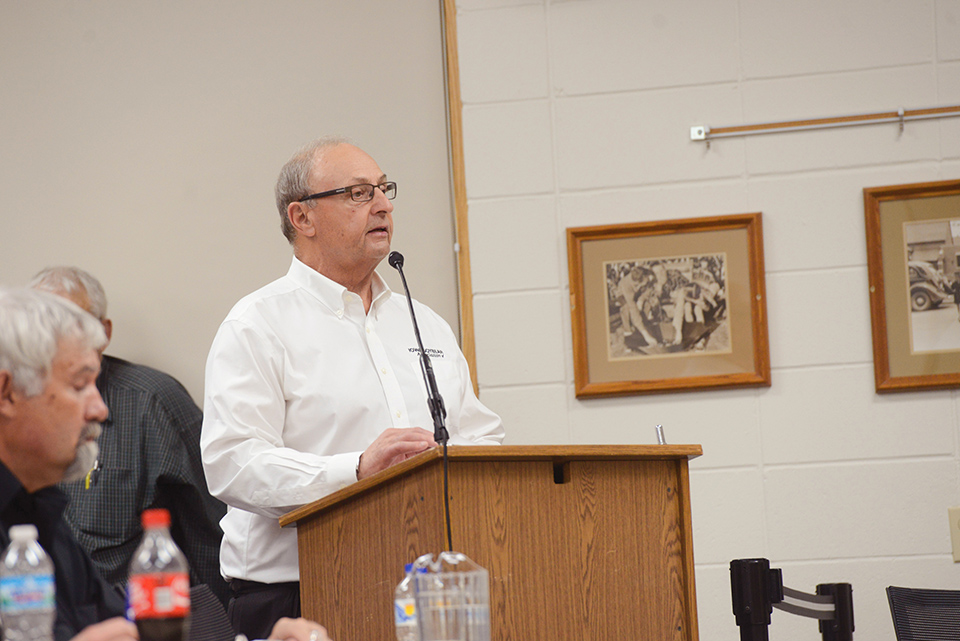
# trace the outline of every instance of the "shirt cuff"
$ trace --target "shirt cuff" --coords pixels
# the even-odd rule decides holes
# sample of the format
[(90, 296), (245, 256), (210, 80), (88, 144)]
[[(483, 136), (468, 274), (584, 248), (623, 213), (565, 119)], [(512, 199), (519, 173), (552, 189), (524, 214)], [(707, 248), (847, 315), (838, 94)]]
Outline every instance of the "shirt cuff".
[(354, 452), (350, 453), (344, 453), (331, 456), (327, 470), (328, 478), (330, 485), (337, 490), (341, 489), (357, 481), (357, 477), (356, 472), (361, 452)]

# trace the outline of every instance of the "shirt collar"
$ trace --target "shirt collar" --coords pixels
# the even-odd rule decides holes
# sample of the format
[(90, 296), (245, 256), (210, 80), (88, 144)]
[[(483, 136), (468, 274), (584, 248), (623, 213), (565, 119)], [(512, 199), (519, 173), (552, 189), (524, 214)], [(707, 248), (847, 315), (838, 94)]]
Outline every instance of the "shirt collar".
[[(297, 284), (312, 294), (326, 306), (341, 315), (351, 299), (359, 302), (359, 296), (338, 283), (330, 279), (293, 257), (288, 276)], [(391, 296), (392, 292), (387, 284), (378, 273), (374, 272), (372, 282), (372, 299), (371, 311), (375, 310)]]

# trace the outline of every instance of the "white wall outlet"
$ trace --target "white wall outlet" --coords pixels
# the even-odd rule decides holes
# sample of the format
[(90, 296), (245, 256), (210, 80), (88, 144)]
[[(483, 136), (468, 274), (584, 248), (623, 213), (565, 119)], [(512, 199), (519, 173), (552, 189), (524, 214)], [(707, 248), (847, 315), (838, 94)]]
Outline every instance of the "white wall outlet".
[(955, 563), (960, 562), (960, 507), (949, 507), (948, 514), (953, 558)]

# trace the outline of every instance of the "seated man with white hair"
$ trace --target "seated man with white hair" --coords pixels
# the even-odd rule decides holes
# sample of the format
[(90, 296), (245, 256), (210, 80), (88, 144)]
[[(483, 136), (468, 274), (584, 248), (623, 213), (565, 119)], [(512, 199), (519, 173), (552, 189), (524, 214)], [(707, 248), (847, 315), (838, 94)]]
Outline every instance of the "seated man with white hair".
[[(51, 294), (26, 290), (0, 290), (0, 413), (0, 548), (9, 544), (8, 531), (13, 524), (32, 523), (38, 528), (40, 543), (54, 562), (57, 610), (55, 639), (68, 639), (98, 622), (124, 615), (124, 599), (102, 579), (61, 518), (68, 499), (55, 485), (60, 481), (83, 478), (96, 459), (99, 422), (106, 418), (107, 410), (94, 383), (100, 368), (98, 351), (107, 342), (103, 329), (95, 319)], [(118, 618), (89, 631), (85, 638), (107, 638), (112, 633), (136, 639), (136, 630), (133, 624)]]

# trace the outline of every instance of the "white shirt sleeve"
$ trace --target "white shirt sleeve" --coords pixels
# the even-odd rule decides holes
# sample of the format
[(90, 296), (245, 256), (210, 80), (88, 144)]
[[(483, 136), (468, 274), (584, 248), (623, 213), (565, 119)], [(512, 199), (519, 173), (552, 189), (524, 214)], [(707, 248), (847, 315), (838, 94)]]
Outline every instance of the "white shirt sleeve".
[(284, 350), (256, 328), (235, 319), (224, 322), (213, 342), (206, 366), (204, 413), (201, 447), (204, 469), (211, 494), (229, 505), (271, 518), (277, 518), (293, 509), (318, 499), (357, 480), (355, 472), (360, 451), (324, 456), (284, 446), (285, 401), (282, 385)]

